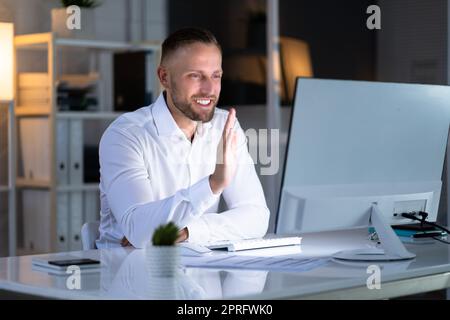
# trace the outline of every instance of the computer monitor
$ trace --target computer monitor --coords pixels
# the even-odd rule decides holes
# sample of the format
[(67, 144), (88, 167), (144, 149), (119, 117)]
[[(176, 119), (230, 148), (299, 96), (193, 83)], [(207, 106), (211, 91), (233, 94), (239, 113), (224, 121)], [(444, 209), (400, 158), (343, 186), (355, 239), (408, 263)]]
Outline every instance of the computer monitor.
[[(403, 218), (400, 214), (404, 212), (425, 211), (429, 213), (429, 220), (436, 221), (442, 183), (441, 179), (450, 121), (450, 87), (446, 86), (302, 78), (297, 78), (296, 87), (276, 224), (276, 234), (295, 234), (309, 232), (357, 228), (380, 222), (384, 231), (377, 230), (378, 234), (396, 243), (385, 244), (385, 250), (397, 249), (403, 252), (398, 259), (414, 257), (401, 249), (402, 244), (389, 226), (410, 223), (409, 219)], [(378, 255), (378, 260), (396, 260), (396, 252), (386, 255)], [(361, 253), (360, 259), (365, 261), (369, 254)]]

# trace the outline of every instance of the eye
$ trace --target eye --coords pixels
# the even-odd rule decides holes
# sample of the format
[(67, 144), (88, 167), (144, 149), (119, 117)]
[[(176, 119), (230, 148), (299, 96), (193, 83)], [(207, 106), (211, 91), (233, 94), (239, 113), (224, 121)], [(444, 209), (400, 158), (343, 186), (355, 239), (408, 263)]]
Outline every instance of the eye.
[(212, 78), (217, 79), (221, 79), (222, 75), (220, 74), (216, 74), (212, 76), (214, 77)]
[(199, 79), (200, 77), (200, 75), (196, 73), (193, 73), (189, 75), (189, 77), (195, 79)]

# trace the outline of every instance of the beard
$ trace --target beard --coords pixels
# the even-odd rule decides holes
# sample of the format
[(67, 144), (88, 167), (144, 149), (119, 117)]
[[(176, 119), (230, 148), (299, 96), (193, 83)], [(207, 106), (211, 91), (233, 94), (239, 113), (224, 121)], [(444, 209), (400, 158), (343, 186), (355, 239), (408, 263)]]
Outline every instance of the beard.
[(199, 98), (204, 98), (206, 96), (197, 95), (193, 96), (190, 101), (179, 98), (178, 91), (176, 85), (172, 83), (172, 93), (170, 93), (171, 98), (174, 105), (178, 110), (182, 112), (185, 116), (194, 121), (209, 122), (213, 118), (216, 105), (217, 105), (218, 101), (217, 97), (213, 96), (207, 96), (206, 98), (211, 99), (212, 106), (207, 110), (202, 111), (204, 112), (197, 112), (193, 105), (193, 101), (196, 97)]

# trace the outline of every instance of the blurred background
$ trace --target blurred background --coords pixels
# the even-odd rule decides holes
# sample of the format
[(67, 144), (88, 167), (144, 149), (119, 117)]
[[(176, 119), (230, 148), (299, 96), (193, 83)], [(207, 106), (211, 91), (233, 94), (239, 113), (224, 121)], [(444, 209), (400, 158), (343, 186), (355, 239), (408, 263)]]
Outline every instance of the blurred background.
[[(222, 46), (224, 75), (219, 106), (224, 108), (235, 107), (243, 129), (279, 129), (278, 153), (270, 154), (271, 143), (265, 152), (280, 164), (275, 175), (262, 175), (260, 170), (268, 164), (255, 159), (271, 214), (270, 231), (273, 231), (296, 76), (339, 79), (437, 84), (449, 84), (449, 4), (447, 0), (350, 0), (342, 1), (320, 0), (229, 0), (219, 1), (195, 0), (111, 0), (75, 2), (81, 6), (81, 29), (69, 30), (66, 26), (68, 1), (50, 0), (0, 0), (0, 22), (13, 26), (14, 90), (13, 104), (3, 100), (0, 111), (0, 256), (75, 250), (81, 248), (80, 229), (83, 222), (99, 220), (98, 178), (98, 143), (105, 128), (120, 114), (150, 104), (161, 91), (155, 75), (161, 43), (167, 35), (181, 27), (194, 26), (207, 28), (215, 34)], [(381, 29), (369, 29), (366, 23), (371, 14), (366, 11), (370, 5), (377, 5), (381, 11)], [(447, 173), (444, 169), (444, 185), (438, 218), (445, 223), (447, 218)], [(4, 48), (10, 42), (0, 28), (0, 45)], [(1, 79), (3, 86), (8, 79)]]

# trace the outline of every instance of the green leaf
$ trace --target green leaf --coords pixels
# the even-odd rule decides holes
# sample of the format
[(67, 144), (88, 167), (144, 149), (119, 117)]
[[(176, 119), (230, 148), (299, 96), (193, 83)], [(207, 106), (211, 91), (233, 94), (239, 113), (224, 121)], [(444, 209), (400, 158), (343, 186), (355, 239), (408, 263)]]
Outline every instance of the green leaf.
[(154, 232), (152, 238), (152, 244), (156, 246), (171, 246), (175, 245), (176, 240), (178, 237), (179, 232), (179, 228), (172, 222), (159, 226)]

